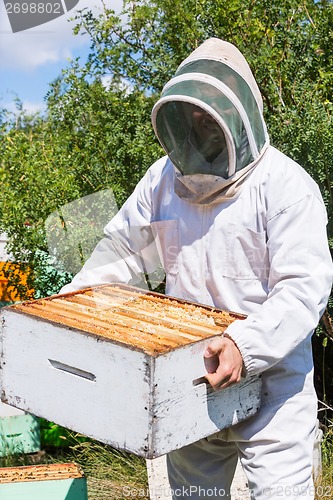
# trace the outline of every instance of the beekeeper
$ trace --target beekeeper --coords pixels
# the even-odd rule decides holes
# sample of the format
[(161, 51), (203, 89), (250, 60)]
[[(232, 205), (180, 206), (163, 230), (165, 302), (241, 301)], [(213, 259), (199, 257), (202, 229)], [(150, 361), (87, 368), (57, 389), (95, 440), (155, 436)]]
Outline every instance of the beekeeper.
[(270, 145), (264, 120), (262, 98), (248, 64), (236, 47), (218, 39), (208, 39), (180, 65), (175, 75), (166, 85), (152, 112), (153, 128), (167, 155), (152, 165), (124, 206), (105, 229), (105, 236), (83, 268), (63, 292), (108, 282), (136, 284), (141, 273), (151, 273), (161, 261), (166, 273), (166, 294), (246, 314), (248, 319), (232, 322), (224, 335), (215, 339), (205, 353), (209, 381), (214, 388), (224, 388), (247, 376), (262, 373), (262, 398), (260, 411), (249, 419), (168, 455), (168, 469), (170, 484), (174, 491), (183, 492), (179, 497), (207, 498), (228, 496), (238, 456), (246, 473), (253, 499), (313, 498), (312, 460), (317, 414), (317, 402), (313, 382), (311, 336), (326, 306), (332, 283), (332, 265), (327, 241), (325, 208), (317, 185), (299, 165)]

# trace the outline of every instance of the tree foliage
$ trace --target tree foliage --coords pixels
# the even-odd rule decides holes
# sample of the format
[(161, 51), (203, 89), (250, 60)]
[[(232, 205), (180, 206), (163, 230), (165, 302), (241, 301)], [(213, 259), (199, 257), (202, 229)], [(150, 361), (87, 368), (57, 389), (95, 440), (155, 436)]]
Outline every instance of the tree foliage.
[(142, 1), (126, 0), (123, 7), (127, 22), (107, 9), (97, 18), (84, 11), (77, 15), (76, 33), (89, 33), (92, 43), (87, 69), (94, 76), (109, 75), (117, 82), (128, 81), (133, 87), (153, 95), (159, 92), (181, 62), (188, 54), (208, 37), (218, 37), (232, 42), (244, 53), (255, 75), (264, 99), (266, 120), (268, 125), (272, 143), (301, 163), (319, 184), (328, 209), (330, 239), (332, 232), (332, 194), (331, 190), (332, 140), (332, 112), (333, 60), (331, 56), (333, 37), (333, 5), (331, 0), (292, 0), (274, 1), (234, 0), (230, 3), (223, 0), (168, 0)]

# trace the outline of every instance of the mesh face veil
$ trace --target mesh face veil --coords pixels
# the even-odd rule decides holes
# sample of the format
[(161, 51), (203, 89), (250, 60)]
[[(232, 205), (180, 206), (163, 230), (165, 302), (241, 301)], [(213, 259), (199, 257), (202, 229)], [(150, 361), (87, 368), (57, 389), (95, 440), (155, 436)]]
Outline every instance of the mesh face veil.
[(268, 136), (262, 114), (262, 102), (260, 93), (247, 62), (237, 48), (226, 42), (214, 38), (206, 41), (187, 58), (179, 67), (175, 75), (164, 87), (161, 97), (152, 109), (152, 124), (157, 137), (176, 168), (176, 178), (175, 187), (178, 195), (194, 203), (210, 203), (235, 196), (241, 185), (240, 179), (250, 172), (264, 153), (268, 145)]

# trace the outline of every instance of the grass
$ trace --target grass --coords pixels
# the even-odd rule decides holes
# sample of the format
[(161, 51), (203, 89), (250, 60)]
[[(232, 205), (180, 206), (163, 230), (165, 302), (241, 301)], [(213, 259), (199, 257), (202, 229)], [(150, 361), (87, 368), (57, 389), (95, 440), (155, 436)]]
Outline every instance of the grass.
[(88, 488), (88, 496), (89, 500), (118, 500), (130, 497), (132, 499), (141, 498), (150, 498), (147, 494), (148, 483), (145, 460), (132, 454), (120, 451), (96, 441), (90, 440), (70, 447), (67, 451), (63, 451), (57, 456), (49, 455), (49, 461), (72, 461), (80, 464), (86, 475)]
[(62, 462), (66, 461), (79, 463), (86, 475), (88, 488), (89, 500), (120, 499), (129, 491), (134, 494), (131, 498), (135, 498), (136, 491), (140, 492), (140, 498), (149, 498), (145, 495), (147, 488), (147, 477), (145, 461), (135, 455), (116, 450), (111, 447), (94, 440), (89, 439), (41, 418), (41, 447), (45, 450), (48, 461)]

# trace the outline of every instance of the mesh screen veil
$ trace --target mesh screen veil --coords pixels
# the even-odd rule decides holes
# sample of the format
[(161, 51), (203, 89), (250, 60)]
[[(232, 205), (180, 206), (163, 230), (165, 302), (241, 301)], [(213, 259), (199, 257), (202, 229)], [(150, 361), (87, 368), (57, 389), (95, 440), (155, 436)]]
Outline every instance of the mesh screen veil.
[(212, 38), (203, 43), (180, 65), (175, 75), (165, 86), (159, 99), (152, 110), (152, 121), (155, 134), (178, 171), (177, 179), (183, 178), (184, 183), (188, 176), (208, 175), (220, 178), (220, 182), (214, 182), (218, 189), (223, 191), (223, 185), (227, 186), (236, 181), (239, 187), (239, 177), (252, 169), (266, 150), (269, 141), (262, 113), (262, 99), (258, 88), (247, 62), (237, 48), (231, 44), (218, 39)]

